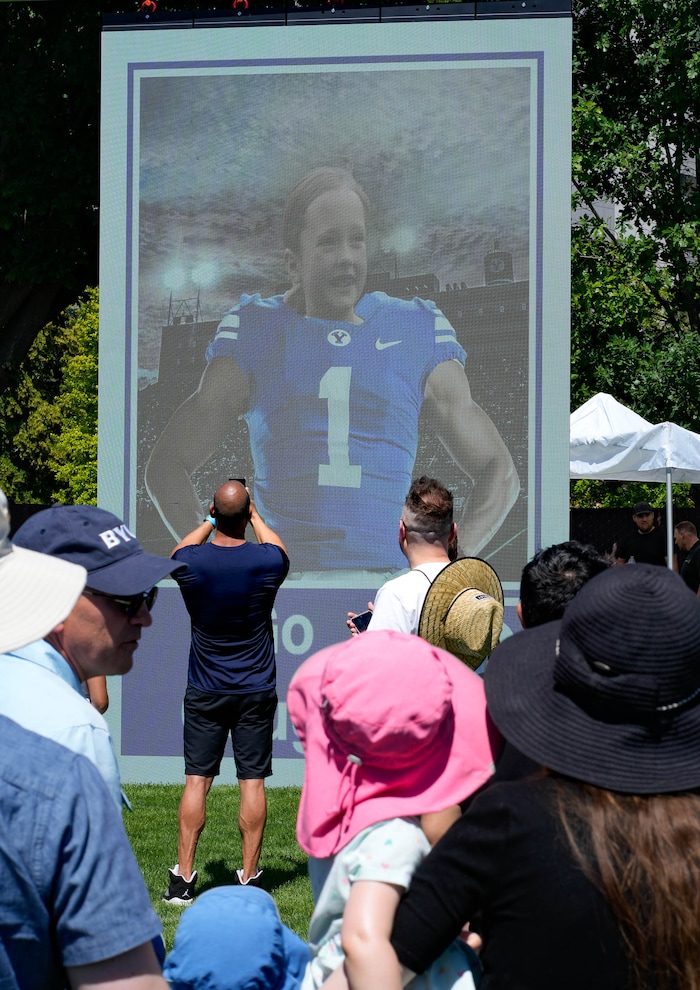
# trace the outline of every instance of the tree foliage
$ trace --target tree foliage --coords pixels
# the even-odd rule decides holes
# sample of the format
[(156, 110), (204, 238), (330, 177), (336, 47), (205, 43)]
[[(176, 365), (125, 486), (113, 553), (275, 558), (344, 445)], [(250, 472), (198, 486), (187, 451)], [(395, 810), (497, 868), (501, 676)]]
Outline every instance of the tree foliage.
[[(578, 217), (572, 228), (572, 410), (599, 391), (607, 391), (651, 422), (672, 421), (697, 431), (700, 423), (700, 192), (693, 178), (700, 141), (700, 23), (697, 0), (598, 0), (594, 5), (574, 0), (573, 180)], [(572, 504), (630, 504), (639, 499), (654, 501), (662, 486), (605, 485), (599, 482), (577, 482), (572, 487)], [(595, 204), (603, 200), (616, 205), (616, 224), (609, 226)]]
[(9, 498), (18, 503), (95, 503), (97, 492), (97, 422), (98, 294), (97, 289), (87, 289), (79, 303), (68, 308), (56, 324), (49, 324), (40, 331), (19, 371), (13, 387), (0, 396), (0, 484)]
[[(665, 484), (634, 482), (609, 483), (595, 479), (580, 479), (571, 483), (571, 508), (629, 508), (641, 501), (649, 502), (654, 508), (666, 509), (666, 489)], [(678, 508), (694, 506), (692, 486), (688, 484), (672, 484), (673, 505)]]
[[(585, 211), (573, 228), (572, 304), (572, 404), (575, 408), (597, 391), (606, 390), (652, 421), (672, 420), (695, 429), (700, 418), (700, 192), (692, 177), (700, 141), (700, 23), (697, 0), (600, 0), (594, 5), (575, 4), (573, 151), (574, 204)], [(617, 229), (610, 230), (594, 208), (597, 199), (616, 203)]]

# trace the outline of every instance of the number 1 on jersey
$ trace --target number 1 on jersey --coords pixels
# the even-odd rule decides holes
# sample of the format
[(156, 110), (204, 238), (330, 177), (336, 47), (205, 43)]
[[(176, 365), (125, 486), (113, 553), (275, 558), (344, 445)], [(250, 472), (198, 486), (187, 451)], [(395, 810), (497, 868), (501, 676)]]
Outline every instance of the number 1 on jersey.
[(319, 387), (319, 398), (328, 400), (328, 464), (319, 464), (318, 485), (325, 486), (359, 488), (361, 484), (361, 475), (362, 469), (360, 465), (351, 465), (349, 461), (350, 389), (351, 375), (352, 371), (351, 367), (331, 367), (321, 379)]

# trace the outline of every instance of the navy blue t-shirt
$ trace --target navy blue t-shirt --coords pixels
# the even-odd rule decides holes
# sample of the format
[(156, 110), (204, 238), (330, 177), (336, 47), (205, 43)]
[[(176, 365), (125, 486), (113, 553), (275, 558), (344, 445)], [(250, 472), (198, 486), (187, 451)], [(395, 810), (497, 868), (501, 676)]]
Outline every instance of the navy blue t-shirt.
[(188, 684), (202, 691), (217, 694), (246, 694), (275, 690), (276, 675), (271, 613), (277, 591), (287, 574), (290, 563), (285, 553), (276, 545), (245, 542), (239, 546), (227, 547), (211, 543), (183, 547), (173, 555), (174, 559), (187, 564), (187, 570), (175, 575), (191, 620), (191, 642), (189, 658)]

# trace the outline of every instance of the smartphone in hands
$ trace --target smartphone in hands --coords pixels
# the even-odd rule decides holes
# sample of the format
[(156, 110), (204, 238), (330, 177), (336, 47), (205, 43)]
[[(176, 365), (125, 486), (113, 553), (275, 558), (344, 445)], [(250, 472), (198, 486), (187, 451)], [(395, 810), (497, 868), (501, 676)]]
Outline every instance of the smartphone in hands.
[(373, 614), (372, 610), (368, 610), (354, 616), (351, 620), (359, 632), (366, 631)]

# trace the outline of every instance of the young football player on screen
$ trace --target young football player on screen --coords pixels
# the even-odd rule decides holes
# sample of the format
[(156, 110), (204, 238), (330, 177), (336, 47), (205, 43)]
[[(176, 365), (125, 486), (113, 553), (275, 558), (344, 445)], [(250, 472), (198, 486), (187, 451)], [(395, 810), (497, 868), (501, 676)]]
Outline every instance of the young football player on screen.
[(178, 538), (202, 521), (202, 503), (189, 478), (214, 452), (241, 415), (248, 423), (255, 474), (254, 498), (264, 516), (287, 543), (295, 570), (365, 569), (392, 570), (404, 566), (394, 533), (415, 463), (420, 409), (426, 405), (429, 425), (473, 485), (460, 526), (464, 553), (475, 555), (497, 531), (517, 498), (519, 482), (510, 454), (490, 418), (472, 398), (463, 365), (466, 356), (451, 325), (434, 303), (417, 298), (407, 302), (379, 292), (366, 293), (368, 197), (349, 172), (325, 166), (311, 171), (290, 193), (283, 219), (284, 258), (293, 287), (282, 296), (244, 295), (223, 319), (207, 352), (208, 363), (197, 391), (178, 408), (154, 448), (145, 471), (148, 490), (166, 524)]

